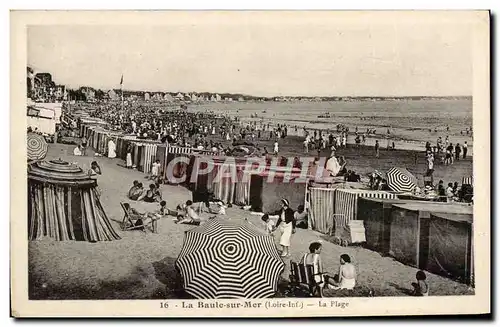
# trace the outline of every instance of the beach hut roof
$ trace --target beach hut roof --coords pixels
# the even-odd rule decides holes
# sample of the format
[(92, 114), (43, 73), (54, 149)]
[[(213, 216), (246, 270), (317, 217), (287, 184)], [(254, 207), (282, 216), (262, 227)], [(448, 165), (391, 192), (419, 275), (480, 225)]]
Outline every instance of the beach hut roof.
[(79, 186), (85, 186), (89, 187), (96, 186), (96, 181), (88, 176), (80, 167), (65, 161), (58, 159), (59, 160), (41, 161), (28, 165), (28, 179), (35, 182), (58, 184), (58, 185)]

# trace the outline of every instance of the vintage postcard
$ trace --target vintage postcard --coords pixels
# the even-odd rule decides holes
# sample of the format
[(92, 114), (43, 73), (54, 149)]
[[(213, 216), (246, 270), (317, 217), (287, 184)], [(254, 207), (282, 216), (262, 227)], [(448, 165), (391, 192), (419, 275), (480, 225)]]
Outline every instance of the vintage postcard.
[(291, 12), (241, 11), (141, 11), (11, 11), (11, 273), (11, 314), (15, 317), (314, 317), (490, 313), (490, 92), (489, 73), (490, 13), (486, 11), (295, 11)]

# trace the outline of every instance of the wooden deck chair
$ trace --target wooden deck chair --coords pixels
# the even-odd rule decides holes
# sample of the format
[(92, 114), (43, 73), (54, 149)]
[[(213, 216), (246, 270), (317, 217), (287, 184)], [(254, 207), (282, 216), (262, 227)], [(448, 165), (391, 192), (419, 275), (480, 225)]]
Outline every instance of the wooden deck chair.
[(307, 289), (309, 296), (313, 297), (316, 296), (323, 297), (323, 289), (319, 283), (317, 283), (314, 277), (317, 275), (321, 275), (321, 273), (314, 274), (314, 270), (313, 265), (306, 265), (302, 263), (291, 261), (290, 263), (291, 267), (290, 276), (290, 283), (292, 288), (299, 289), (303, 289), (304, 287)]
[(125, 203), (121, 202), (120, 204), (124, 212), (124, 215), (121, 226), (122, 230), (126, 231), (133, 230), (141, 230), (146, 233), (146, 227), (152, 225), (152, 220), (147, 223), (144, 223), (148, 217), (144, 214), (134, 213), (129, 203)]

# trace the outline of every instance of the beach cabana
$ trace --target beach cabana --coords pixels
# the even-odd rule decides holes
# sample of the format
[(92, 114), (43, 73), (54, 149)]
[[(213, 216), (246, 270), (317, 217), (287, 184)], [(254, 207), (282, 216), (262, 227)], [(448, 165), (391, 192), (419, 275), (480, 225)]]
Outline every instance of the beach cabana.
[(450, 278), (455, 279), (468, 284), (472, 284), (473, 258), (473, 214), (464, 208), (464, 213), (433, 213), (430, 215), (429, 236), (429, 253), (426, 268), (430, 272)]
[[(189, 182), (194, 181), (191, 185), (191, 190), (195, 193), (202, 193), (209, 192), (213, 193), (215, 198), (231, 204), (244, 205), (248, 204), (249, 198), (250, 178), (244, 178), (244, 172), (246, 165), (244, 158), (231, 158), (232, 160), (228, 162), (226, 157), (206, 157), (193, 155), (190, 160), (188, 171)], [(205, 172), (208, 168), (208, 172), (204, 174), (197, 174), (197, 168)], [(195, 178), (191, 180), (192, 174), (196, 174)], [(225, 177), (217, 175), (224, 173)], [(200, 167), (194, 167), (197, 163)], [(210, 161), (210, 167), (207, 166)]]
[(391, 217), (390, 240), (390, 249), (389, 254), (399, 261), (405, 264), (422, 269), (426, 269), (429, 252), (430, 222), (431, 214), (436, 213), (461, 214), (466, 210), (473, 210), (466, 205), (447, 203), (437, 203), (417, 201), (409, 201), (408, 203), (402, 204), (394, 204), (392, 208)]
[(408, 202), (408, 200), (390, 199), (379, 199), (373, 198), (361, 197), (358, 199), (357, 210), (357, 219), (363, 221), (365, 229), (366, 241), (366, 246), (371, 249), (386, 254), (389, 252), (391, 217), (391, 213), (393, 204), (403, 204)]
[(397, 199), (396, 195), (392, 193), (384, 191), (375, 190), (359, 189), (349, 189), (337, 188), (334, 193), (335, 199), (334, 201), (335, 205), (335, 214), (345, 220), (346, 224), (353, 220), (358, 220), (357, 216), (358, 200), (361, 197), (365, 197), (379, 199)]
[(70, 163), (59, 160), (53, 161), (39, 161), (28, 166), (28, 240), (36, 240), (44, 237), (48, 237), (58, 241), (74, 240), (79, 241), (108, 241), (121, 239), (114, 230), (101, 204), (96, 187), (96, 181), (92, 179), (80, 168)]
[(328, 233), (330, 229), (333, 225), (334, 209), (335, 209), (334, 202), (334, 195), (335, 189), (331, 188), (311, 187), (309, 190), (309, 216), (308, 226), (312, 229), (318, 231), (322, 233)]
[[(249, 201), (252, 211), (261, 212), (273, 212), (280, 209), (280, 200), (284, 198), (288, 200), (292, 209), (296, 210), (299, 205), (305, 205), (307, 180), (301, 178), (300, 169), (291, 169), (282, 167), (274, 170), (268, 169), (258, 174), (251, 174), (250, 178)], [(274, 176), (270, 181), (269, 177), (270, 175)]]

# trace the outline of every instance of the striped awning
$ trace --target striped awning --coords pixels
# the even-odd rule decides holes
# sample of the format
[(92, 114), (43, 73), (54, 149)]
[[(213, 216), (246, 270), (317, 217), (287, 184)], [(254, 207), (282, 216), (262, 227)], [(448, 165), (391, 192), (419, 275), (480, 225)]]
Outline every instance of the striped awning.
[(27, 156), (28, 160), (40, 160), (44, 159), (47, 153), (48, 149), (48, 145), (45, 139), (42, 135), (31, 133), (27, 133)]
[(467, 185), (473, 185), (473, 177), (471, 176), (464, 176), (462, 180), (462, 184)]
[(175, 265), (182, 273), (184, 290), (196, 298), (208, 299), (223, 298), (267, 298), (276, 294), (278, 278), (284, 269), (284, 264), (277, 251), (273, 238), (246, 222), (217, 219), (213, 219), (202, 225), (186, 232), (182, 249)]
[(390, 189), (395, 192), (402, 193), (407, 193), (412, 192), (417, 186), (417, 180), (407, 169), (394, 167), (390, 169), (387, 173), (387, 184)]

